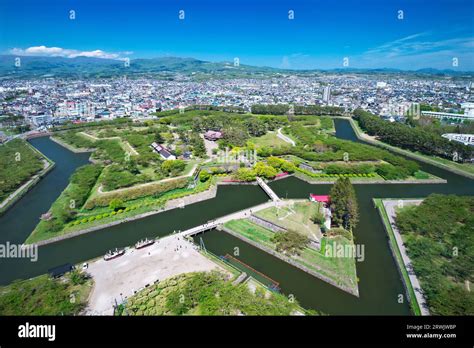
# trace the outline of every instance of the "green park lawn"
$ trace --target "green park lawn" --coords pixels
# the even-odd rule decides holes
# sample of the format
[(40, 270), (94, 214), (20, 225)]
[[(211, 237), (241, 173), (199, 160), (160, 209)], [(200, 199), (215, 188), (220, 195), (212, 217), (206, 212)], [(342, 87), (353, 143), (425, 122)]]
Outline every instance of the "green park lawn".
[(310, 237), (314, 235), (319, 238), (321, 237), (321, 233), (319, 225), (313, 222), (311, 219), (316, 213), (320, 212), (321, 207), (319, 203), (307, 201), (297, 202), (293, 204), (280, 208), (272, 207), (256, 212), (255, 215), (273, 223), (286, 229), (298, 232)]
[[(42, 221), (37, 225), (32, 233), (27, 239), (25, 243), (29, 244), (68, 234), (70, 233), (111, 223), (163, 208), (169, 200), (181, 198), (189, 195), (205, 191), (215, 184), (216, 179), (211, 179), (205, 182), (199, 182), (197, 186), (193, 188), (187, 188), (177, 189), (165, 192), (156, 197), (152, 196), (146, 196), (131, 200), (125, 202), (123, 209), (116, 211), (107, 206), (101, 207), (98, 206), (92, 209), (79, 208), (74, 220), (62, 225), (59, 230), (53, 231), (49, 228), (46, 221)], [(67, 194), (73, 185), (71, 183), (53, 204), (51, 209), (56, 216), (56, 210), (61, 211), (62, 207), (67, 206), (68, 202)]]
[[(330, 246), (334, 246), (334, 243), (344, 246), (348, 244), (352, 246), (354, 243), (341, 236), (337, 236), (332, 238), (323, 238), (322, 243), (324, 246), (321, 251), (308, 247), (304, 248), (299, 256), (293, 255), (287, 255), (293, 260), (317, 273), (334, 281), (336, 284), (348, 287), (354, 289), (358, 289), (356, 272), (355, 259), (350, 257), (334, 257), (326, 256), (325, 251)], [(271, 239), (276, 233), (253, 223), (246, 219), (228, 221), (224, 227), (258, 244), (276, 251), (276, 245)]]
[(77, 315), (84, 307), (92, 287), (92, 280), (88, 279), (82, 279), (73, 276), (73, 273), (68, 273), (64, 276), (57, 279), (53, 279), (47, 275), (40, 276), (26, 280), (16, 281), (9, 285), (4, 287), (0, 287), (0, 315), (61, 315)]
[(7, 198), (12, 193), (34, 176), (43, 170), (45, 157), (25, 140), (19, 139), (14, 139), (0, 147), (0, 202)]
[(253, 144), (258, 148), (267, 147), (271, 148), (275, 147), (286, 146), (288, 145), (288, 143), (278, 137), (276, 132), (270, 131), (271, 132), (267, 132), (265, 135), (258, 137), (253, 137), (248, 140), (248, 143), (252, 143)]
[[(220, 272), (208, 272), (187, 273), (170, 278), (153, 285), (139, 292), (127, 300), (126, 304), (120, 307), (119, 315), (241, 315), (290, 315), (296, 312), (304, 312), (296, 301), (288, 301), (287, 297), (282, 294), (271, 292), (259, 285), (254, 290), (246, 283), (235, 285)], [(253, 285), (259, 284), (253, 281)]]

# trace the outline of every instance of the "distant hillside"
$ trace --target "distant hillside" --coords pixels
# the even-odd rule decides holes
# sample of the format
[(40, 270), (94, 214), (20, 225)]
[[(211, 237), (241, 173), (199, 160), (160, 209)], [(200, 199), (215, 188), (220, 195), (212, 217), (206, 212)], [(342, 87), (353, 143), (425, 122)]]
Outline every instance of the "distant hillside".
[(244, 65), (234, 66), (233, 62), (214, 62), (204, 61), (192, 58), (168, 57), (163, 57), (147, 59), (132, 59), (127, 68), (124, 61), (109, 59), (82, 57), (71, 58), (57, 57), (21, 56), (21, 66), (16, 68), (15, 63), (16, 55), (0, 55), (0, 78), (11, 78), (50, 77), (93, 78), (103, 78), (126, 75), (135, 76), (148, 76), (169, 77), (176, 73), (192, 75), (197, 78), (220, 77), (255, 77), (279, 74), (288, 74), (309, 75), (327, 72), (334, 73), (377, 74), (410, 74), (426, 76), (428, 75), (465, 77), (470, 78), (474, 77), (474, 72), (462, 72), (451, 70), (424, 69), (416, 71), (404, 71), (396, 69), (372, 69), (292, 70)]
[(107, 77), (120, 76), (125, 74), (130, 75), (162, 75), (168, 73), (199, 74), (202, 73), (206, 74), (227, 75), (232, 76), (261, 74), (280, 71), (277, 69), (262, 67), (256, 67), (245, 65), (235, 66), (229, 62), (209, 62), (191, 58), (165, 57), (146, 59), (133, 59), (127, 68), (124, 61), (109, 59), (105, 59), (82, 57), (71, 58), (55, 57), (47, 57), (25, 56), (20, 57), (21, 61), (21, 67), (15, 67), (15, 60), (18, 56), (8, 55), (0, 55), (0, 76), (20, 78), (27, 77), (55, 76), (62, 77)]

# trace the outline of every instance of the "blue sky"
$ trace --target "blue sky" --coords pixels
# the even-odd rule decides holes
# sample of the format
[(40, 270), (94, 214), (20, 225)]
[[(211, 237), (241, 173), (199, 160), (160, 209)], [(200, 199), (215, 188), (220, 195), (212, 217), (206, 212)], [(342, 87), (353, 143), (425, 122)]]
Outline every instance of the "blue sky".
[[(173, 56), (190, 57), (213, 61), (231, 61), (236, 57), (244, 64), (302, 69), (343, 67), (344, 57), (349, 58), (349, 66), (356, 68), (391, 68), (414, 69), (431, 67), (441, 69), (474, 70), (474, 0), (324, 0), (232, 0), (33, 0), (0, 0), (0, 52), (21, 55), (51, 55), (71, 57), (82, 55), (109, 58)], [(180, 20), (178, 16), (180, 10), (185, 10), (185, 20)], [(76, 19), (70, 20), (69, 10), (74, 10)], [(294, 10), (294, 19), (290, 20), (287, 13)], [(453, 66), (453, 58), (457, 58), (458, 66)], [(403, 19), (399, 19), (399, 11), (403, 11)]]

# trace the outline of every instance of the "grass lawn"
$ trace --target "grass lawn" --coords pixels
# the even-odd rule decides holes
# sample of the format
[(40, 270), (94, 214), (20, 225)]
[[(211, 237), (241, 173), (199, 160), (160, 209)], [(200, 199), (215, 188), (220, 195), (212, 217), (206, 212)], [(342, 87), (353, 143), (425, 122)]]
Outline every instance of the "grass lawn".
[[(334, 281), (336, 284), (345, 286), (353, 289), (357, 289), (357, 281), (355, 259), (351, 257), (330, 257), (314, 249), (308, 247), (303, 249), (300, 256), (286, 255), (296, 262), (312, 270), (317, 273)], [(275, 233), (262, 227), (257, 225), (246, 219), (233, 220), (224, 224), (225, 227), (242, 236), (265, 247), (275, 250), (275, 244), (271, 240)], [(321, 250), (327, 250), (329, 246), (334, 246), (334, 242), (340, 245), (354, 244), (342, 236), (338, 236), (333, 238), (324, 238), (322, 244), (326, 246)]]
[(241, 219), (237, 220), (232, 220), (224, 224), (224, 226), (234, 231), (255, 242), (260, 243), (264, 245), (273, 249), (275, 248), (275, 244), (271, 240), (275, 233), (258, 225), (257, 225), (246, 219)]
[(10, 136), (17, 134), (11, 129), (9, 128), (4, 127), (6, 128), (0, 128), (0, 131), (4, 133), (5, 135)]
[(87, 280), (81, 284), (74, 284), (71, 279), (71, 273), (57, 279), (53, 279), (46, 275), (41, 276), (26, 280), (16, 281), (9, 285), (4, 287), (0, 287), (0, 315), (74, 315), (79, 313), (84, 307), (92, 287), (92, 280)]
[(138, 152), (126, 141), (125, 141), (120, 137), (102, 138), (98, 138), (94, 135), (84, 132), (78, 132), (77, 134), (91, 141), (95, 142), (101, 140), (108, 140), (117, 142), (124, 151), (125, 153), (129, 153), (132, 156), (137, 156)]
[(267, 147), (277, 147), (290, 145), (288, 143), (278, 137), (276, 132), (269, 132), (264, 135), (260, 137), (253, 137), (248, 140), (248, 142), (255, 144), (256, 148)]
[(412, 311), (416, 315), (421, 315), (421, 311), (415, 295), (415, 293), (410, 281), (409, 276), (404, 264), (396, 239), (386, 211), (381, 199), (375, 198), (373, 200), (375, 205), (381, 214), (382, 220), (389, 237), (389, 240), (396, 257), (396, 261), (401, 272), (408, 289), (409, 294), (411, 299), (410, 303)]
[[(310, 268), (336, 281), (337, 284), (346, 286), (350, 288), (357, 287), (357, 280), (355, 262), (354, 258), (346, 257), (327, 257), (322, 253), (310, 248), (305, 248), (300, 256), (298, 261)], [(325, 244), (325, 250), (329, 246), (333, 247), (335, 244), (340, 245), (353, 245), (353, 243), (345, 238), (340, 236), (332, 238), (324, 238)]]
[(296, 312), (304, 312), (296, 301), (288, 301), (287, 297), (281, 294), (271, 292), (255, 281), (250, 284), (244, 283), (233, 285), (221, 272), (200, 272), (183, 274), (159, 282), (139, 292), (127, 300), (127, 303), (120, 314), (125, 315), (237, 315), (241, 314), (248, 315), (290, 315)]
[(34, 176), (42, 171), (45, 165), (44, 159), (46, 159), (42, 154), (26, 141), (18, 138), (0, 146), (0, 202), (5, 199)]
[[(123, 209), (116, 212), (108, 207), (96, 207), (90, 210), (84, 209), (80, 209), (78, 214), (74, 220), (63, 226), (61, 230), (53, 232), (45, 228), (41, 222), (37, 225), (35, 229), (25, 242), (25, 244), (29, 244), (49, 239), (74, 232), (103, 225), (160, 209), (164, 207), (167, 201), (180, 198), (207, 190), (216, 183), (216, 179), (212, 179), (204, 183), (199, 182), (195, 188), (187, 188), (177, 189), (165, 192), (158, 197), (146, 196), (137, 199), (126, 201)], [(53, 205), (58, 204), (66, 204), (63, 193)]]
[(321, 233), (319, 225), (314, 223), (311, 219), (313, 215), (319, 212), (321, 208), (319, 203), (307, 201), (303, 202), (296, 202), (288, 206), (280, 208), (272, 207), (256, 212), (255, 215), (287, 229), (301, 233), (309, 237), (313, 237), (321, 238)]

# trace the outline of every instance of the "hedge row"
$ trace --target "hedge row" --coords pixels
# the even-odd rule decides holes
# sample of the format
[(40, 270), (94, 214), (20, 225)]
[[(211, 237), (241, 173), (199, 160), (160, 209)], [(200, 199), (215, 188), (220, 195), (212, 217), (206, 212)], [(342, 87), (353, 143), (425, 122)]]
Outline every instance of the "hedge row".
[(185, 187), (189, 183), (188, 178), (180, 178), (178, 179), (162, 182), (151, 183), (144, 186), (131, 187), (125, 190), (121, 190), (104, 193), (97, 196), (89, 200), (85, 205), (85, 209), (91, 209), (97, 206), (108, 206), (111, 200), (116, 199), (120, 199), (124, 201), (127, 201), (143, 197), (162, 193)]
[(297, 172), (298, 171), (308, 176), (315, 178), (322, 178), (320, 177), (327, 178), (371, 178), (376, 177), (376, 173), (360, 174), (335, 174), (317, 173), (313, 173), (309, 171), (301, 169), (302, 168), (297, 168)]
[(117, 210), (119, 211), (114, 211), (76, 220), (69, 224), (69, 226), (74, 226), (102, 219), (138, 209), (144, 207), (160, 205), (164, 205), (167, 201), (184, 197), (193, 194), (199, 193), (207, 190), (210, 188), (212, 180), (208, 180), (207, 182), (192, 190), (188, 191), (179, 192), (168, 195), (149, 202), (132, 205), (123, 209)]

